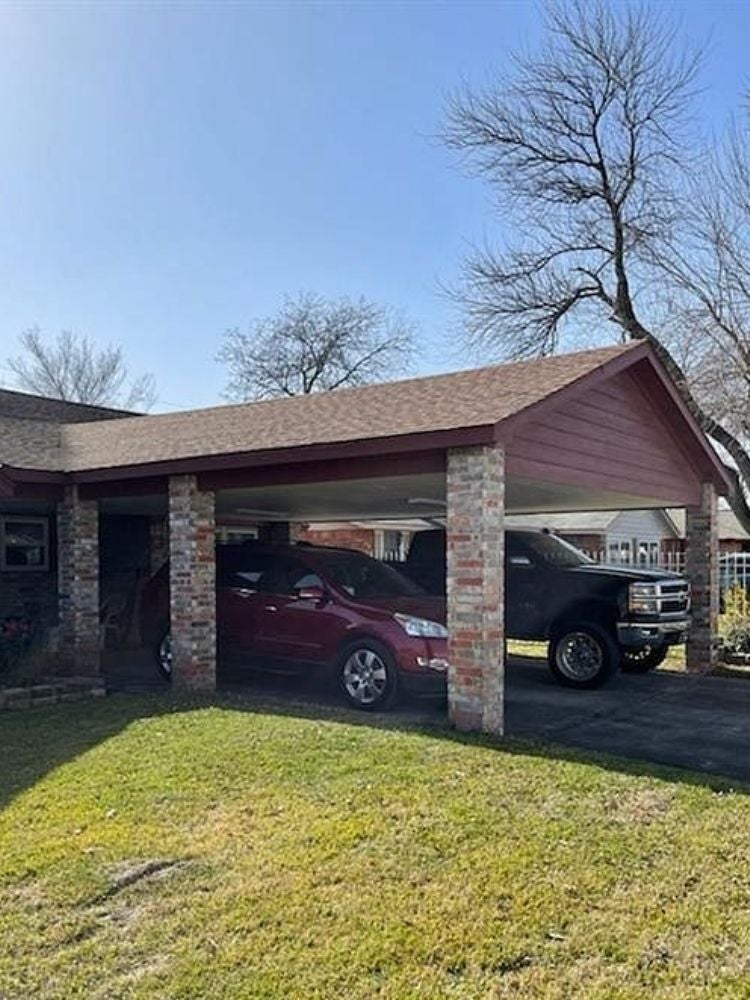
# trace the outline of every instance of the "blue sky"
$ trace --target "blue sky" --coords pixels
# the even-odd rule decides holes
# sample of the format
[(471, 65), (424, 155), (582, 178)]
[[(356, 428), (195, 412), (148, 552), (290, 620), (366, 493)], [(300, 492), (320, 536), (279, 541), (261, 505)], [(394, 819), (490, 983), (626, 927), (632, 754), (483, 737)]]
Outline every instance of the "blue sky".
[[(519, 46), (535, 44), (540, 11), (531, 3), (414, 3), (70, 3), (0, 4), (0, 331), (0, 371), (21, 330), (35, 324), (52, 334), (65, 327), (123, 347), (132, 370), (156, 374), (160, 409), (213, 404), (220, 399), (225, 373), (213, 359), (224, 330), (275, 311), (285, 294), (308, 289), (328, 296), (361, 295), (404, 310), (422, 331), (419, 371), (430, 372), (469, 364), (455, 344), (456, 313), (438, 288), (455, 277), (462, 256), (473, 242), (503, 234), (480, 183), (461, 174), (450, 156), (432, 137), (439, 127), (444, 97), (462, 78), (481, 83)], [(748, 80), (746, 51), (750, 14), (747, 3), (662, 2), (681, 19), (686, 37), (708, 47), (698, 109), (701, 129), (720, 132)]]

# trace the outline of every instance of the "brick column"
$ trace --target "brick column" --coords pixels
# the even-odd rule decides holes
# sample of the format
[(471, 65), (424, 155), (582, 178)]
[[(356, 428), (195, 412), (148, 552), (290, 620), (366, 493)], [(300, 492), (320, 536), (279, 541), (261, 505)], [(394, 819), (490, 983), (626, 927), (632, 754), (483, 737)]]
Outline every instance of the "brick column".
[(457, 728), (502, 734), (504, 721), (504, 535), (504, 453), (501, 448), (482, 446), (449, 450), (447, 468), (447, 583), (449, 646), (448, 698), (450, 719)]
[(691, 584), (692, 618), (688, 639), (686, 664), (689, 673), (707, 673), (717, 664), (717, 638), (719, 602), (718, 523), (718, 505), (716, 492), (712, 484), (706, 482), (702, 487), (700, 505), (686, 508), (686, 553), (685, 572)]
[(100, 673), (99, 531), (98, 501), (80, 499), (77, 486), (68, 486), (57, 508), (59, 621), (60, 625), (60, 651), (63, 658), (78, 673), (87, 675)]
[(216, 685), (215, 562), (215, 499), (213, 493), (199, 491), (195, 475), (171, 476), (169, 484), (170, 619), (170, 631), (172, 647), (172, 680), (175, 687), (190, 690), (213, 691)]

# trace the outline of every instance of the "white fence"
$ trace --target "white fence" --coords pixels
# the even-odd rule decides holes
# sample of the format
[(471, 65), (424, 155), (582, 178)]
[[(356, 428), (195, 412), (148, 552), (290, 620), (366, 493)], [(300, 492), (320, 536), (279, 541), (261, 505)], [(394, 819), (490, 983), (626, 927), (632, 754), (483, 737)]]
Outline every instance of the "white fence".
[[(685, 573), (685, 556), (684, 552), (659, 553), (658, 558), (635, 558), (624, 556), (616, 558), (602, 550), (600, 551), (586, 551), (586, 554), (596, 562), (643, 568), (657, 568), (678, 573)], [(722, 553), (719, 558), (720, 580), (721, 591), (738, 584), (750, 592), (750, 552)]]

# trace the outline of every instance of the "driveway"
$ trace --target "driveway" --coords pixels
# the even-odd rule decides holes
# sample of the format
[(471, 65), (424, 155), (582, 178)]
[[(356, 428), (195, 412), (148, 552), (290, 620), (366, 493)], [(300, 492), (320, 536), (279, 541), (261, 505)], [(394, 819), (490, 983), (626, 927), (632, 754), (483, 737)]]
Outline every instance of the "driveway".
[(559, 687), (553, 680), (546, 667), (538, 661), (515, 658), (509, 663), (506, 693), (506, 730), (508, 735), (568, 745), (750, 781), (750, 680), (720, 677), (698, 677), (659, 671), (640, 676), (621, 674), (605, 687), (594, 691), (576, 691)]
[[(542, 661), (513, 657), (508, 662), (506, 696), (506, 732), (510, 736), (583, 748), (737, 779), (750, 783), (750, 680), (716, 677), (696, 677), (658, 671), (641, 676), (620, 674), (601, 690), (575, 691), (558, 686)], [(248, 693), (330, 704), (333, 700), (324, 685), (311, 679), (233, 675), (230, 688)], [(110, 690), (164, 690), (165, 684), (156, 674), (150, 653), (128, 652), (109, 657), (105, 672)], [(396, 710), (408, 722), (444, 725), (445, 706), (413, 701)]]

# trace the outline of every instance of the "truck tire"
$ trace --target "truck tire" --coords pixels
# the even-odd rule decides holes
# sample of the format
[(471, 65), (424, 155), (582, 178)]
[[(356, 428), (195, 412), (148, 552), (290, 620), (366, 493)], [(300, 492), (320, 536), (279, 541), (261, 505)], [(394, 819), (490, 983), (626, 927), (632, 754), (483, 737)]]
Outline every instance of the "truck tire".
[(578, 622), (572, 621), (556, 627), (550, 639), (548, 651), (548, 664), (555, 679), (563, 686), (581, 689), (591, 689), (603, 685), (617, 672), (621, 661), (621, 652), (611, 633), (599, 624), (582, 621)]
[(646, 646), (638, 650), (623, 651), (621, 668), (624, 672), (636, 674), (645, 673), (658, 667), (664, 660), (668, 651), (668, 646), (662, 643), (651, 646)]

